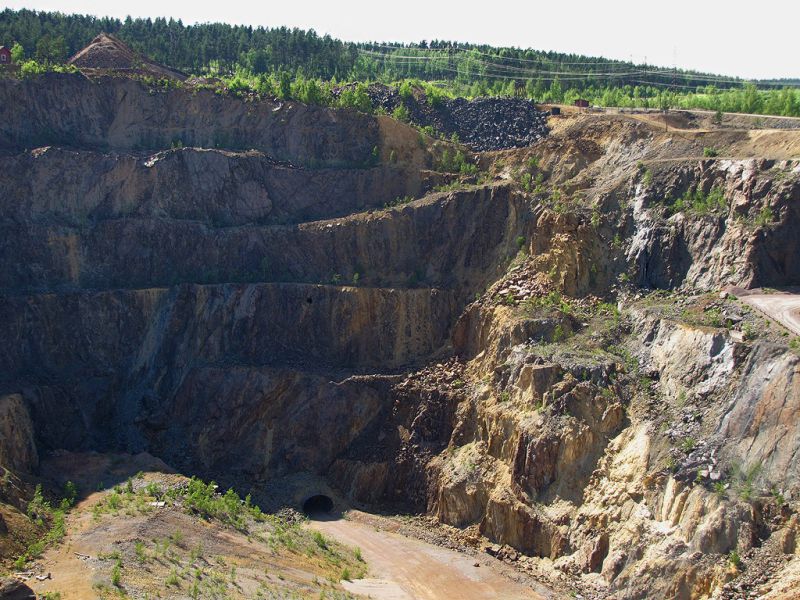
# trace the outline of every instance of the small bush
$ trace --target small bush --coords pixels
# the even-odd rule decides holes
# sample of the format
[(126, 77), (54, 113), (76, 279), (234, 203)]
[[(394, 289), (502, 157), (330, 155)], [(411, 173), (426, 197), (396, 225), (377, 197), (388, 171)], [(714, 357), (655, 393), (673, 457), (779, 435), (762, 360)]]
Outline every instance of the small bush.
[(144, 545), (141, 541), (137, 541), (134, 547), (134, 551), (138, 561), (141, 562), (146, 562), (147, 558), (146, 550)]
[(727, 209), (727, 202), (722, 189), (718, 187), (714, 187), (706, 194), (698, 187), (694, 191), (690, 190), (680, 198), (673, 202), (670, 211), (673, 214), (681, 212), (692, 212), (698, 214), (706, 214), (723, 211)]
[(733, 485), (740, 498), (745, 501), (750, 501), (755, 493), (757, 481), (762, 471), (762, 465), (755, 463), (748, 466), (736, 465), (733, 470)]
[(753, 325), (749, 323), (745, 323), (742, 329), (743, 335), (745, 340), (753, 340), (758, 336), (757, 331)]
[(170, 586), (179, 587), (179, 578), (177, 573), (175, 569), (173, 568), (165, 580), (165, 585), (169, 587)]
[(399, 87), (398, 92), (401, 99), (405, 101), (410, 100), (413, 96), (413, 87), (409, 81), (403, 81)]
[(776, 221), (774, 213), (769, 206), (763, 206), (755, 220), (755, 225), (762, 227), (770, 224)]
[(740, 556), (736, 550), (732, 550), (728, 555), (728, 559), (731, 565), (738, 569), (740, 568), (742, 560)]
[(410, 122), (410, 113), (408, 109), (403, 104), (399, 104), (392, 113), (392, 117), (397, 120), (406, 123)]
[(121, 561), (117, 560), (112, 570), (111, 579), (112, 585), (118, 588), (121, 587)]
[(691, 453), (695, 448), (697, 444), (696, 440), (691, 437), (687, 437), (682, 440), (681, 445), (681, 449), (687, 454)]
[(372, 104), (368, 94), (366, 85), (362, 83), (358, 83), (353, 86), (346, 87), (342, 90), (336, 103), (339, 108), (349, 108), (357, 110), (361, 112), (370, 113), (373, 111)]
[(716, 495), (720, 498), (724, 497), (726, 491), (726, 487), (724, 483), (718, 481), (713, 484), (713, 489)]
[(323, 534), (317, 531), (312, 531), (312, 538), (315, 543), (320, 549), (324, 550), (328, 550), (328, 542), (326, 538), (325, 538)]
[(455, 173), (470, 175), (477, 173), (477, 167), (468, 161), (462, 151), (458, 150), (454, 153), (447, 147), (443, 152), (437, 166), (437, 170), (442, 172)]

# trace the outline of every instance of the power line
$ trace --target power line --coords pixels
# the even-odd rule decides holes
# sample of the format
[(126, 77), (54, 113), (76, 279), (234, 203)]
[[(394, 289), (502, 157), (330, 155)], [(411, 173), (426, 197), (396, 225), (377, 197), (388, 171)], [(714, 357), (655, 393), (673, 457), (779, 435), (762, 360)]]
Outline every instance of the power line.
[[(611, 72), (593, 71), (586, 71), (582, 72), (577, 70), (569, 71), (558, 71), (530, 70), (521, 68), (517, 68), (506, 65), (499, 65), (482, 61), (476, 61), (472, 64), (502, 71), (506, 74), (515, 73), (524, 78), (531, 78), (532, 75), (537, 75), (571, 76), (580, 75), (600, 77), (622, 77), (632, 74), (638, 74), (646, 72), (641, 70), (631, 71), (615, 71)], [(421, 56), (399, 55), (392, 55), (383, 53), (359, 50), (360, 53), (385, 60), (389, 60), (393, 62), (398, 62), (402, 65), (412, 65), (416, 63), (420, 63), (443, 60), (446, 57)]]
[[(677, 87), (680, 79), (687, 81), (695, 80), (701, 82), (721, 84), (742, 85), (749, 83), (764, 87), (797, 88), (800, 84), (727, 78), (719, 75), (705, 75), (683, 71), (678, 71), (676, 67), (669, 69), (630, 68), (620, 61), (614, 64), (609, 61), (577, 63), (556, 63), (560, 64), (602, 64), (612, 67), (626, 67), (626, 70), (603, 71), (583, 70), (556, 71), (532, 69), (510, 65), (499, 64), (473, 58), (470, 64), (485, 69), (484, 76), (500, 79), (528, 78), (533, 79), (544, 75), (559, 77), (565, 80), (576, 80), (592, 78), (622, 78), (637, 75), (668, 77)], [(416, 63), (450, 60), (452, 56), (451, 49), (419, 49), (426, 54), (401, 54), (381, 52), (356, 48), (360, 54), (393, 62), (400, 66), (412, 66)], [(544, 61), (536, 61), (503, 57), (475, 51), (480, 55), (509, 60), (517, 60), (539, 64)], [(410, 48), (374, 44), (374, 46), (397, 50)], [(452, 72), (461, 72), (446, 68), (441, 65), (436, 65), (436, 69)], [(452, 51), (463, 52), (473, 52), (472, 50), (453, 48)], [(439, 57), (431, 53), (442, 53)], [(550, 81), (553, 77), (546, 77)]]
[(536, 59), (529, 59), (503, 56), (496, 54), (482, 52), (473, 48), (465, 48), (456, 46), (451, 48), (420, 48), (412, 46), (404, 46), (400, 45), (396, 46), (372, 43), (365, 43), (365, 45), (393, 50), (403, 49), (433, 52), (452, 51), (474, 53), (484, 56), (495, 58), (499, 60), (504, 60), (538, 64), (542, 62), (547, 62), (556, 63), (560, 65), (578, 65), (601, 64), (612, 66), (620, 65), (621, 66), (628, 64), (624, 61), (609, 59), (568, 62), (546, 58)]

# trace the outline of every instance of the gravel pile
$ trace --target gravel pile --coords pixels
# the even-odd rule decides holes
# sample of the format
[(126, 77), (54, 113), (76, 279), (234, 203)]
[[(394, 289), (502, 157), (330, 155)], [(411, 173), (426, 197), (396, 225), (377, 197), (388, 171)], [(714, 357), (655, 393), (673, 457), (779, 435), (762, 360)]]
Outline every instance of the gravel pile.
[(537, 109), (532, 101), (525, 99), (503, 98), (480, 98), (470, 101), (460, 98), (445, 102), (444, 108), (449, 111), (457, 133), (461, 141), (477, 151), (495, 150), (530, 146), (547, 135), (547, 114)]
[[(418, 126), (429, 126), (449, 138), (455, 133), (461, 142), (476, 151), (498, 150), (530, 146), (547, 135), (547, 113), (538, 110), (533, 101), (527, 99), (507, 98), (479, 98), (471, 101), (461, 98), (446, 100), (434, 107), (427, 100), (422, 90), (415, 88), (413, 97), (403, 100), (395, 88), (379, 84), (371, 84), (366, 90), (375, 109), (381, 108), (390, 116), (401, 103), (405, 105), (412, 123)], [(339, 94), (344, 87), (334, 91), (334, 96)]]

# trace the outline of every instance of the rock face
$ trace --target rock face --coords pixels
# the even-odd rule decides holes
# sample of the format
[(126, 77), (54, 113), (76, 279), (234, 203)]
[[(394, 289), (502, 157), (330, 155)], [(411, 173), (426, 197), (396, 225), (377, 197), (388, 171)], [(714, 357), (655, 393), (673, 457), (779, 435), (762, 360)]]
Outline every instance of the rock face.
[(108, 77), (89, 79), (79, 74), (51, 74), (24, 80), (4, 79), (0, 85), (0, 100), (8, 109), (7, 117), (0, 126), (0, 148), (15, 150), (52, 145), (91, 150), (130, 152), (141, 150), (162, 150), (176, 144), (195, 147), (262, 151), (272, 158), (301, 165), (340, 167), (359, 167), (374, 163), (373, 150), (381, 145), (379, 127), (375, 118), (351, 111), (325, 109), (292, 103), (246, 103), (236, 98), (220, 95), (211, 90), (191, 90), (170, 88), (149, 88), (143, 83), (132, 79)]
[(0, 396), (0, 450), (0, 464), (7, 469), (17, 472), (32, 472), (38, 465), (38, 453), (34, 438), (34, 430), (27, 407), (22, 397), (16, 393), (11, 395)]
[[(698, 142), (668, 138), (639, 121), (582, 115), (529, 150), (508, 151), (499, 165), (484, 157), (478, 162), (492, 170), (452, 191), (424, 194), (433, 181), (443, 181), (415, 130), (384, 118), (290, 104), (250, 103), (205, 92), (153, 89), (126, 79), (50, 76), (0, 83), (0, 96), (13, 114), (1, 124), (5, 167), (0, 178), (0, 465), (19, 472), (35, 471), (39, 454), (63, 449), (150, 452), (175, 467), (234, 485), (246, 482), (276, 499), (286, 479), (303, 472), (323, 477), (354, 503), (422, 512), (500, 545), (496, 553), (562, 586), (567, 578), (587, 594), (623, 598), (693, 598), (722, 593), (733, 574), (725, 558), (733, 551), (755, 562), (767, 548), (781, 548), (776, 564), (795, 549), (799, 383), (796, 347), (718, 290), (726, 284), (784, 286), (800, 284), (795, 258), (800, 170), (795, 160), (699, 160)], [(174, 139), (203, 148), (168, 148)]]
[[(793, 163), (758, 160), (737, 161), (726, 160), (711, 163), (702, 161), (696, 166), (687, 165), (669, 174), (658, 183), (648, 188), (640, 184), (635, 193), (633, 216), (636, 230), (628, 257), (637, 263), (639, 283), (644, 286), (666, 288), (679, 287), (685, 283), (705, 289), (733, 284), (748, 287), (783, 285), (797, 285), (800, 281), (800, 271), (795, 258), (798, 254), (798, 242), (791, 230), (799, 215), (800, 186), (795, 178), (774, 179), (776, 174), (792, 171)], [(698, 219), (688, 219), (685, 213), (676, 214), (663, 222), (653, 218), (653, 210), (686, 193), (691, 186), (708, 193), (715, 188), (721, 190), (729, 201), (725, 211)], [(755, 229), (752, 222), (760, 220), (774, 225), (768, 228)]]
[[(447, 349), (451, 328), (467, 299), (495, 277), (516, 248), (515, 239), (531, 226), (528, 204), (507, 184), (433, 195), (389, 210), (382, 206), (420, 191), (419, 149), (402, 150), (405, 137), (418, 144), (414, 131), (396, 133), (387, 141), (377, 119), (351, 112), (267, 104), (252, 106), (213, 95), (205, 99), (216, 107), (198, 105), (203, 94), (184, 91), (155, 92), (131, 80), (45, 77), (25, 82), (6, 81), (3, 91), (19, 103), (32, 93), (33, 111), (10, 127), (9, 166), (0, 177), (2, 196), (15, 199), (0, 208), (0, 226), (5, 234), (0, 263), (3, 350), (0, 388), (31, 414), (40, 448), (153, 450), (176, 465), (232, 482), (239, 476), (266, 478), (299, 471), (323, 472), (386, 407), (386, 379)], [(160, 149), (169, 142), (154, 140), (157, 152), (130, 153), (137, 137), (154, 128), (175, 131), (170, 119), (181, 119), (187, 138), (206, 146), (214, 131), (224, 132), (230, 145), (252, 144), (259, 150)], [(39, 142), (38, 130), (56, 138), (70, 127), (70, 146), (18, 150)], [(374, 164), (373, 147), (401, 148), (402, 164)], [(22, 470), (34, 469), (36, 462), (9, 455)], [(61, 115), (52, 113), (49, 101), (65, 102)], [(80, 103), (65, 100), (80, 87)], [(160, 102), (175, 103), (174, 115)]]

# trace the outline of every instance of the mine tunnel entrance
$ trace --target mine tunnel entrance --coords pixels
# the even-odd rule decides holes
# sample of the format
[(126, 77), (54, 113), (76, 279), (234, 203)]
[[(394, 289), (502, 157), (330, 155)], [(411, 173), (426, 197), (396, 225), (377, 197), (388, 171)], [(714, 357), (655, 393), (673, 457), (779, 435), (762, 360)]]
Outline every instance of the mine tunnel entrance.
[(305, 500), (302, 506), (302, 509), (305, 514), (310, 517), (323, 517), (328, 515), (332, 512), (334, 505), (333, 500), (328, 496), (320, 494), (310, 496), (310, 497)]

